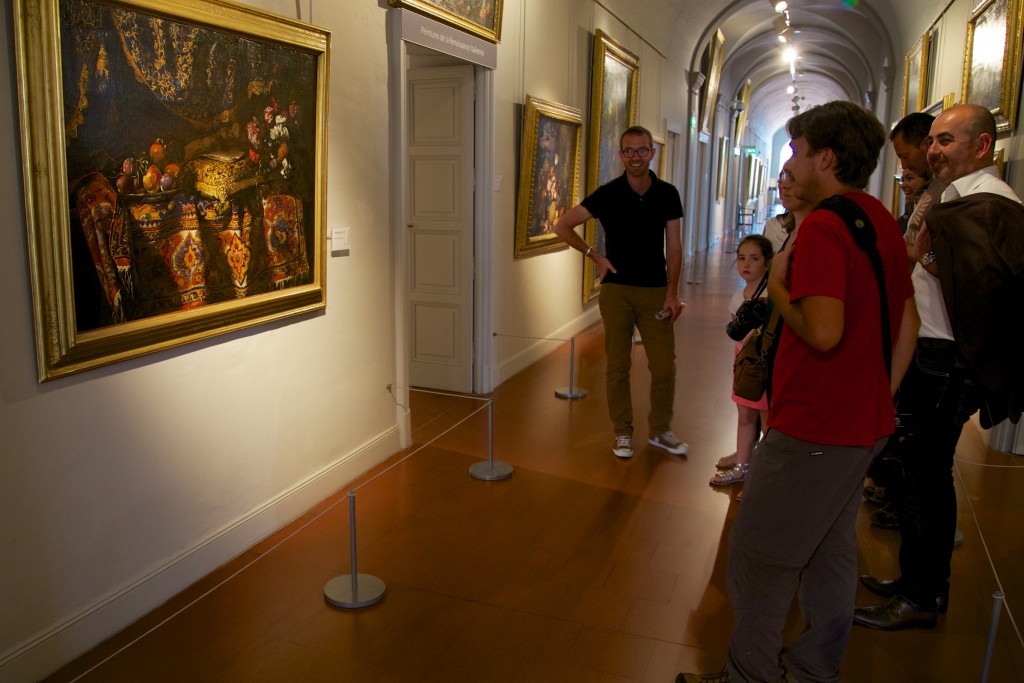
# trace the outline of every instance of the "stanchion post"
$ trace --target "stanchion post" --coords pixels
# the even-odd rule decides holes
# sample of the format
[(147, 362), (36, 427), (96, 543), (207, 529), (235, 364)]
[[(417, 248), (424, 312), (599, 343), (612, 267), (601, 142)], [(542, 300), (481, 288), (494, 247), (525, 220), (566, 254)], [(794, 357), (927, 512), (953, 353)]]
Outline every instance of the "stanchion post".
[(349, 491), (351, 574), (338, 576), (330, 580), (324, 587), (325, 600), (336, 606), (346, 608), (356, 608), (368, 606), (375, 604), (383, 598), (386, 588), (385, 583), (375, 576), (357, 573), (356, 515), (355, 498), (355, 491)]
[(1000, 615), (1002, 603), (1004, 599), (1004, 595), (1001, 590), (997, 590), (993, 595), (994, 600), (988, 640), (980, 682), (987, 683), (988, 681)]
[(581, 398), (587, 396), (587, 390), (583, 388), (574, 387), (574, 365), (575, 337), (570, 337), (570, 344), (569, 369), (569, 383), (568, 387), (563, 387), (555, 390), (556, 397), (569, 399)]
[(488, 481), (501, 480), (509, 478), (513, 473), (513, 469), (509, 464), (501, 462), (495, 462), (493, 458), (493, 400), (488, 402), (488, 448), (489, 454), (487, 462), (480, 462), (476, 463), (469, 468), (471, 476), (478, 479)]

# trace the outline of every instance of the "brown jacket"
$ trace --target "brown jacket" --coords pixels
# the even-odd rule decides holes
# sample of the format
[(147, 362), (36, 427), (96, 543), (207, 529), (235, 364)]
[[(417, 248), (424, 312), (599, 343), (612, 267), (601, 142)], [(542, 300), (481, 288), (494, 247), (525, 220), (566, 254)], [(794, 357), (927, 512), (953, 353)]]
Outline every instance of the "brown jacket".
[(996, 194), (978, 193), (932, 206), (925, 220), (932, 238), (944, 301), (958, 347), (983, 385), (985, 400), (981, 410), (981, 425), (988, 428), (1008, 417), (1016, 424), (1024, 407), (1024, 362), (1020, 350), (1024, 344), (1024, 205)]

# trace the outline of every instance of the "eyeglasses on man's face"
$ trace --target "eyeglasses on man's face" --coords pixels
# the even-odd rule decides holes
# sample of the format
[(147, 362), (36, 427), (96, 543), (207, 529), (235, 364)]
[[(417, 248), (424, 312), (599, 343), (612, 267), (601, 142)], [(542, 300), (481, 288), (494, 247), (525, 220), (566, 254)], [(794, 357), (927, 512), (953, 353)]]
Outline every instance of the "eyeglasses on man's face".
[(648, 157), (653, 150), (650, 148), (645, 146), (636, 148), (627, 147), (620, 150), (621, 154), (626, 158), (631, 158), (635, 155), (642, 157)]

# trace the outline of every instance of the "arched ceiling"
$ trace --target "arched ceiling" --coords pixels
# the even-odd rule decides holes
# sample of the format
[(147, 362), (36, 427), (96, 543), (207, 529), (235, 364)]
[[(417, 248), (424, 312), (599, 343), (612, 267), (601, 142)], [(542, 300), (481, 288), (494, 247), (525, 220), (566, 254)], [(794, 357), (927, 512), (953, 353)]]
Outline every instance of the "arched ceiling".
[[(906, 46), (912, 45), (943, 10), (935, 0), (791, 0), (788, 9), (792, 33), (791, 40), (799, 55), (795, 79), (801, 110), (834, 99), (848, 99), (876, 108), (884, 91), (900, 80)], [(792, 96), (785, 91), (792, 80), (789, 65), (781, 59), (782, 49), (774, 23), (778, 15), (772, 7), (774, 0), (610, 0), (599, 0), (610, 12), (630, 22), (660, 52), (690, 65), (691, 71), (699, 68), (700, 58), (710, 38), (719, 27), (725, 35), (725, 57), (720, 94), (730, 101), (745, 80), (750, 78), (753, 88), (747, 120), (767, 135), (773, 134), (794, 114)], [(891, 112), (875, 110), (883, 120)]]
[[(867, 2), (832, 0), (793, 0), (784, 14), (776, 13), (768, 0), (742, 3), (721, 25), (726, 41), (726, 57), (722, 81), (738, 86), (749, 78), (753, 86), (747, 120), (758, 122), (761, 129), (769, 134), (781, 127), (797, 111), (835, 99), (846, 99), (874, 107), (878, 100), (878, 88), (891, 86), (894, 73), (895, 56), (891, 25), (885, 23)], [(794, 48), (798, 56), (792, 67), (781, 57), (786, 46)], [(780, 42), (778, 29), (788, 17), (789, 34), (787, 43)], [(796, 94), (786, 92), (789, 85), (795, 86)]]

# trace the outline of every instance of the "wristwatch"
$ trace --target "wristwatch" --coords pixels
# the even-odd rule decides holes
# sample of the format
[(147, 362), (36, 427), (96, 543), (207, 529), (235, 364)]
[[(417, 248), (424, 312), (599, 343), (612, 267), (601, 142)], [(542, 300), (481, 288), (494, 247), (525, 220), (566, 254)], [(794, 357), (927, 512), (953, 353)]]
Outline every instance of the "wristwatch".
[(936, 259), (936, 253), (933, 251), (929, 251), (921, 258), (919, 262), (921, 266), (926, 268), (932, 264)]

